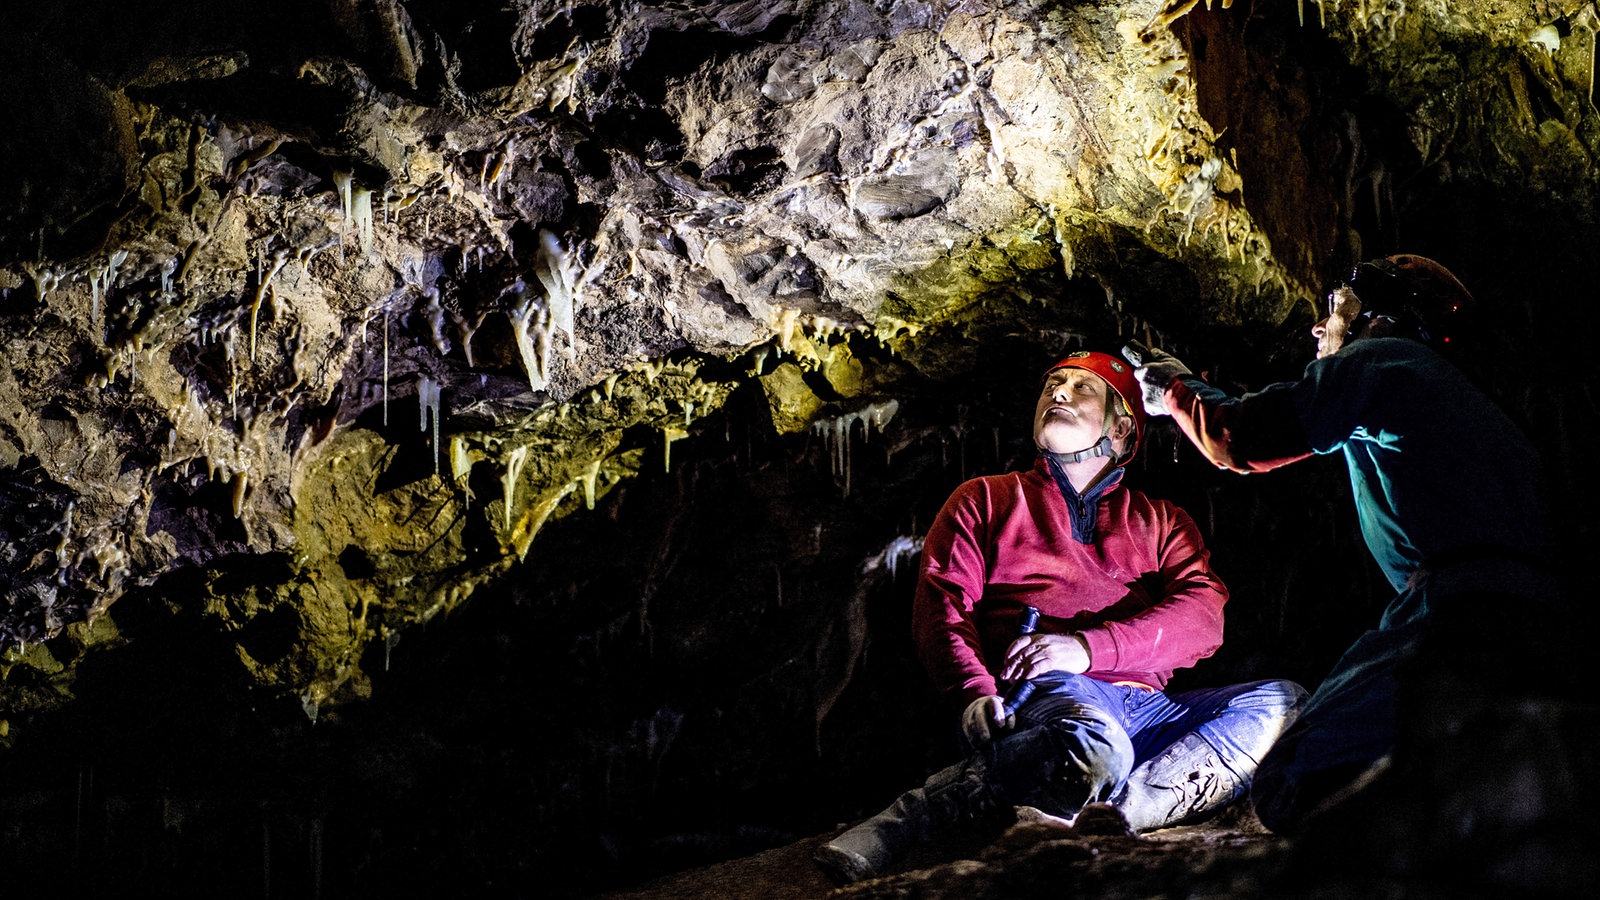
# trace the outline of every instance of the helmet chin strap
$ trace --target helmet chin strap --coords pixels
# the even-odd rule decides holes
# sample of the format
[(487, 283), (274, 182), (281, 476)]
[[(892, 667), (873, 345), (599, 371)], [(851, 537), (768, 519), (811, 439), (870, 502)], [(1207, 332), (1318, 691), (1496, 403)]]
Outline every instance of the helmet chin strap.
[(1114, 453), (1114, 448), (1109, 435), (1102, 435), (1096, 443), (1088, 448), (1079, 451), (1068, 453), (1053, 453), (1049, 451), (1044, 451), (1061, 464), (1075, 463), (1098, 457), (1112, 457)]

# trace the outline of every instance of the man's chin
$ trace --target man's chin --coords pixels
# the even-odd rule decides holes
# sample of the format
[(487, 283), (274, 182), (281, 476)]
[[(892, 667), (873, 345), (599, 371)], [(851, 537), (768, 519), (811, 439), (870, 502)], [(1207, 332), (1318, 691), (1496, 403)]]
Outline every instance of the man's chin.
[(1035, 444), (1042, 450), (1055, 454), (1074, 453), (1095, 442), (1093, 438), (1088, 439), (1082, 446), (1076, 445), (1084, 439), (1071, 435), (1057, 437), (1044, 433), (1035, 436)]

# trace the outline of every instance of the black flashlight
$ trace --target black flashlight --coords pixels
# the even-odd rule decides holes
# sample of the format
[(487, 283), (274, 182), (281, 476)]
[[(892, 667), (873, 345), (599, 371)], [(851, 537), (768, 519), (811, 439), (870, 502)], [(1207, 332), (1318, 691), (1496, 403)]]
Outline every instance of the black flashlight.
[[(1033, 693), (1035, 686), (1032, 680), (1025, 680), (1013, 686), (1009, 695), (1004, 702), (1004, 711), (1007, 717), (1014, 715)], [(1025, 605), (1019, 627), (1019, 635), (1025, 636), (1035, 632), (1040, 614), (1037, 608)]]

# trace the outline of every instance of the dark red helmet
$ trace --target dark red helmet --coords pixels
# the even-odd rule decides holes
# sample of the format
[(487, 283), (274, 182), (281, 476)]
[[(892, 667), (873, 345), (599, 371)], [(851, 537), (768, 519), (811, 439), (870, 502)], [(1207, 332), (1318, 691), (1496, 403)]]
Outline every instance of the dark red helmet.
[(1457, 327), (1474, 302), (1471, 294), (1449, 270), (1434, 260), (1414, 254), (1399, 254), (1357, 264), (1346, 283), (1362, 303), (1362, 317), (1381, 316), (1393, 319), (1401, 328), (1413, 330), (1419, 341), (1437, 346), (1449, 344)]
[(1093, 372), (1106, 381), (1121, 400), (1125, 410), (1135, 421), (1134, 443), (1116, 464), (1124, 465), (1134, 456), (1142, 441), (1146, 423), (1146, 415), (1143, 404), (1141, 388), (1130, 364), (1112, 355), (1096, 351), (1076, 351), (1047, 368), (1041, 377), (1048, 377), (1050, 373), (1062, 368), (1078, 368)]

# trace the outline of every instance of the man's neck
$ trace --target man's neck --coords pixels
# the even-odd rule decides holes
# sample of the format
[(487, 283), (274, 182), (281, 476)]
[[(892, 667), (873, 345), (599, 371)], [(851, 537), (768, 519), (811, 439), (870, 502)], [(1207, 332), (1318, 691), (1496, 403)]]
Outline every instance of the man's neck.
[(1061, 462), (1060, 466), (1067, 476), (1075, 491), (1082, 495), (1099, 482), (1115, 468), (1113, 461), (1105, 457), (1096, 457), (1076, 462)]

